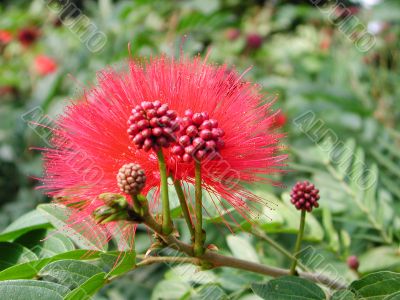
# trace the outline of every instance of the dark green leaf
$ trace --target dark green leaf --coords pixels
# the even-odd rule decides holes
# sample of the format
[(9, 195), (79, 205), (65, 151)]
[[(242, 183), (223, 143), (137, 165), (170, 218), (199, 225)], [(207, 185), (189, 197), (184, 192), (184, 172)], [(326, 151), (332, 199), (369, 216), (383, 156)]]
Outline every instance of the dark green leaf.
[(252, 289), (257, 295), (264, 299), (269, 299), (273, 300), (277, 299), (284, 300), (294, 300), (299, 299), (306, 300), (316, 299), (321, 300), (326, 298), (324, 293), (320, 287), (313, 283), (305, 279), (294, 276), (286, 276), (271, 280), (265, 284), (253, 284)]
[(373, 273), (366, 276), (359, 280), (355, 281), (351, 284), (349, 289), (353, 291), (357, 296), (359, 298), (375, 300), (383, 299), (388, 296), (399, 291), (400, 291), (400, 274), (392, 272), (386, 271), (381, 272)]
[(351, 291), (347, 290), (341, 290), (336, 292), (332, 295), (331, 300), (355, 300), (355, 296), (354, 295)]
[(0, 270), (3, 270), (16, 264), (37, 260), (37, 256), (33, 252), (26, 248), (18, 244), (5, 242), (0, 242)]

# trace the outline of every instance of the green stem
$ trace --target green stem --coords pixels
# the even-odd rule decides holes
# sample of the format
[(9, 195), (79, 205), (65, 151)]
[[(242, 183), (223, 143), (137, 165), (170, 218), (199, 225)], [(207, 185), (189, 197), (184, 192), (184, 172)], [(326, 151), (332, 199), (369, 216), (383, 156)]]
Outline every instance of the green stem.
[(298, 254), (300, 250), (304, 232), (306, 215), (306, 211), (302, 209), (301, 213), (300, 224), (294, 251), (293, 255), (295, 258), (292, 263), (290, 270), (290, 274), (293, 275), (295, 275), (296, 268), (298, 256)]
[(185, 196), (183, 191), (179, 180), (175, 180), (173, 179), (175, 189), (178, 196), (179, 201), (182, 209), (182, 212), (183, 214), (189, 229), (190, 233), (193, 239), (195, 234), (194, 229), (190, 215), (190, 212), (186, 201)]
[(202, 216), (202, 189), (201, 184), (202, 186), (201, 171), (201, 164), (199, 161), (195, 161), (195, 213), (196, 219), (195, 228), (194, 251), (195, 256), (201, 256), (204, 252), (203, 243)]
[(157, 153), (158, 160), (161, 180), (161, 188), (162, 210), (162, 226), (163, 232), (164, 234), (168, 234), (172, 232), (172, 223), (171, 219), (169, 202), (168, 187), (168, 181), (166, 165), (162, 149), (160, 149)]

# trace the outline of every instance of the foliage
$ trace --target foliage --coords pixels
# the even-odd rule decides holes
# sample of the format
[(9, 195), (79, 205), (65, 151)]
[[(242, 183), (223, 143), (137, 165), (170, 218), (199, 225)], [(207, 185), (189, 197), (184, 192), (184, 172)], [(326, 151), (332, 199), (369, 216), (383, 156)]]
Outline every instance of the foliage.
[[(400, 176), (399, 145), (400, 141), (399, 114), (399, 63), (398, 59), (400, 8), (396, 1), (384, 1), (370, 10), (361, 6), (356, 18), (371, 28), (377, 24), (381, 26), (375, 35), (376, 43), (368, 52), (360, 51), (332, 17), (310, 4), (291, 4), (286, 1), (123, 1), (102, 0), (85, 2), (80, 9), (107, 38), (105, 46), (97, 52), (90, 52), (86, 43), (70, 25), (71, 19), (63, 15), (61, 24), (56, 25), (59, 15), (44, 1), (0, 4), (0, 28), (11, 31), (15, 39), (7, 46), (0, 45), (0, 197), (0, 295), (13, 295), (13, 299), (88, 299), (93, 296), (97, 299), (272, 299), (397, 299), (399, 292), (400, 189), (398, 183)], [(267, 95), (279, 95), (275, 107), (283, 112), (287, 122), (284, 128), (290, 160), (288, 167), (291, 171), (273, 178), (289, 187), (300, 179), (311, 179), (321, 191), (320, 208), (307, 216), (304, 251), (300, 255), (300, 268), (338, 278), (349, 285), (347, 289), (336, 292), (314, 282), (293, 275), (271, 279), (260, 275), (227, 268), (205, 270), (186, 264), (157, 264), (138, 269), (137, 264), (143, 258), (150, 246), (149, 234), (143, 226), (138, 227), (135, 239), (135, 252), (116, 248), (112, 238), (106, 247), (93, 244), (94, 240), (64, 227), (68, 212), (64, 207), (54, 206), (36, 188), (36, 178), (41, 176), (41, 160), (39, 152), (30, 148), (47, 146), (50, 137), (48, 130), (35, 124), (51, 121), (63, 108), (79, 86), (95, 81), (95, 72), (108, 64), (120, 65), (129, 54), (128, 43), (132, 57), (148, 56), (163, 52), (178, 56), (180, 46), (187, 55), (209, 54), (208, 61), (232, 64), (243, 71), (252, 66), (244, 76), (257, 82)], [(279, 247), (290, 252), (294, 245), (300, 216), (290, 204), (288, 189), (254, 185), (252, 191), (267, 200), (275, 209), (262, 208), (263, 213), (252, 223), (230, 224), (230, 233), (215, 207), (207, 207), (209, 215), (205, 216), (207, 240), (224, 253), (249, 261), (288, 268), (292, 260)], [(40, 54), (46, 54), (54, 58), (58, 65), (57, 72), (44, 76), (34, 72), (34, 58)], [(37, 42), (28, 48), (22, 47), (15, 38), (21, 27), (37, 26), (41, 33)], [(174, 221), (183, 239), (189, 240), (191, 236), (185, 227), (177, 195), (170, 192)], [(257, 33), (264, 39), (260, 49), (251, 49), (245, 40), (249, 33)], [(350, 254), (358, 256), (360, 263), (358, 273), (348, 268), (345, 261)], [(239, 30), (239, 37), (230, 40), (228, 32), (233, 29)]]

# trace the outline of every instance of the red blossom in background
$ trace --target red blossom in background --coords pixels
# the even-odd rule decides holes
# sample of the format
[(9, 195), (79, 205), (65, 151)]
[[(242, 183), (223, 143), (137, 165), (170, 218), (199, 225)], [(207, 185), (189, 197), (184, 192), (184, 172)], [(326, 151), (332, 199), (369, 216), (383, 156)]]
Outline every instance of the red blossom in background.
[(57, 69), (57, 64), (54, 59), (48, 56), (44, 55), (39, 55), (35, 58), (34, 63), (34, 69), (37, 74), (44, 76), (50, 74), (56, 71)]
[(12, 33), (10, 31), (4, 30), (0, 30), (0, 44), (7, 44), (11, 42), (13, 38)]
[[(257, 182), (272, 183), (267, 174), (280, 172), (285, 156), (278, 154), (281, 135), (273, 132), (275, 116), (270, 111), (271, 103), (265, 103), (264, 97), (253, 84), (246, 82), (234, 71), (227, 72), (227, 67), (210, 65), (200, 58), (174, 60), (159, 56), (143, 64), (136, 61), (129, 61), (129, 71), (119, 73), (111, 69), (106, 69), (98, 74), (98, 85), (85, 93), (82, 98), (66, 108), (64, 113), (57, 121), (51, 142), (54, 148), (44, 150), (45, 175), (43, 179), (43, 186), (50, 196), (66, 197), (69, 204), (83, 202), (83, 209), (76, 213), (80, 219), (90, 217), (94, 210), (102, 204), (97, 197), (103, 193), (121, 193), (116, 178), (119, 170), (124, 164), (137, 163), (145, 170), (147, 179), (143, 192), (145, 194), (152, 188), (159, 188), (159, 176), (157, 157), (153, 151), (146, 152), (135, 147), (129, 136), (127, 122), (131, 115), (133, 108), (145, 101), (159, 101), (166, 104), (180, 116), (184, 116), (187, 109), (197, 112), (207, 112), (210, 118), (218, 121), (218, 127), (224, 131), (224, 145), (219, 152), (219, 156), (202, 162), (202, 172), (203, 188), (210, 193), (211, 199), (226, 209), (228, 203), (247, 219), (253, 212), (251, 202), (265, 202), (245, 188), (245, 184)], [(164, 151), (170, 175), (188, 184), (194, 183), (194, 170), (193, 163), (186, 163), (176, 159), (169, 148)], [(158, 193), (155, 193), (151, 208), (158, 200)]]
[(239, 38), (241, 33), (239, 29), (235, 28), (228, 28), (225, 32), (225, 36), (229, 41), (233, 41)]
[(40, 32), (38, 28), (34, 27), (25, 27), (27, 28), (22, 28), (18, 33), (18, 39), (21, 44), (25, 47), (27, 47), (33, 44), (38, 38), (40, 34)]
[(247, 43), (247, 47), (250, 49), (258, 49), (262, 46), (263, 40), (262, 36), (256, 33), (252, 33), (248, 35), (247, 34), (246, 41)]

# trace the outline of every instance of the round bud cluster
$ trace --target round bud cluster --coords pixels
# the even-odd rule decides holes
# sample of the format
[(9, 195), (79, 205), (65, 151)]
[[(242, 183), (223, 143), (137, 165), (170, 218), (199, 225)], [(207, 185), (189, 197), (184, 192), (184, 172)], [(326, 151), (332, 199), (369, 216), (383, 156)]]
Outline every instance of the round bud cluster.
[(224, 135), (224, 131), (218, 127), (218, 122), (214, 119), (210, 119), (208, 113), (204, 112), (200, 113), (194, 113), (190, 110), (186, 110), (184, 117), (180, 119), (180, 127), (179, 138), (176, 144), (172, 148), (172, 152), (180, 161), (191, 162), (195, 158), (199, 160), (203, 159), (208, 156), (217, 152), (225, 146), (224, 142), (222, 138)]
[(291, 194), (291, 201), (295, 206), (299, 210), (305, 210), (311, 212), (314, 207), (319, 207), (318, 201), (320, 197), (319, 194), (319, 190), (314, 187), (316, 186), (307, 181), (302, 182), (297, 182), (295, 186), (292, 189)]
[(359, 267), (359, 261), (357, 257), (357, 256), (352, 255), (354, 256), (349, 256), (347, 259), (347, 264), (350, 269), (357, 271)]
[(169, 109), (168, 104), (163, 104), (159, 101), (149, 102), (144, 100), (141, 104), (132, 109), (132, 113), (128, 121), (128, 133), (131, 140), (137, 147), (138, 149), (142, 149), (147, 152), (151, 149), (157, 151), (162, 147), (169, 147), (170, 143), (176, 140), (174, 133), (179, 130), (179, 126), (176, 120), (178, 114), (173, 110)]
[(129, 194), (135, 194), (135, 195), (139, 194), (145, 185), (146, 179), (145, 173), (139, 164), (131, 163), (122, 166), (119, 171), (117, 175), (117, 182), (119, 187), (122, 192)]

